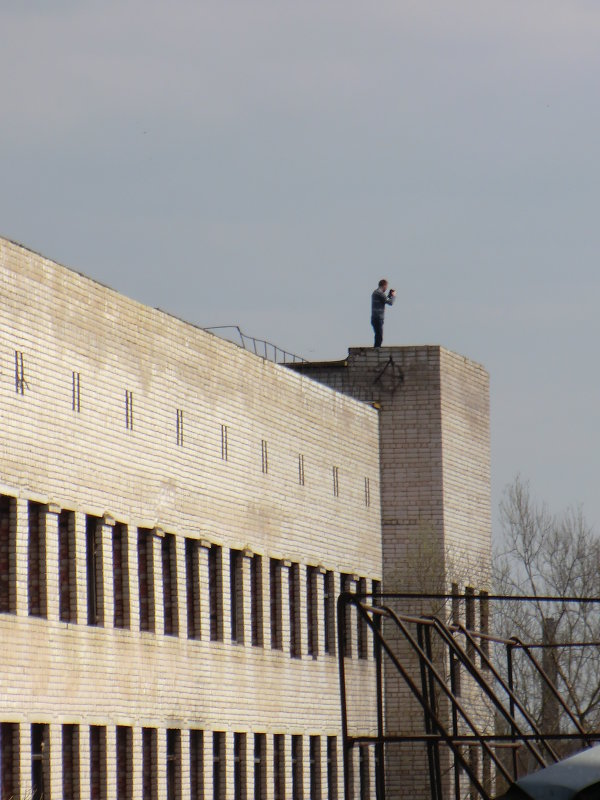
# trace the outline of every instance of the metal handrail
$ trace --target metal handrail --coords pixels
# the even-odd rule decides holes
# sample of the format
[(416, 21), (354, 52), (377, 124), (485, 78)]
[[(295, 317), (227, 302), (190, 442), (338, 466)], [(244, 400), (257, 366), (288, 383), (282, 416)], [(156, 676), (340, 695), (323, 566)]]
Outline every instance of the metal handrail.
[(230, 330), (239, 337), (239, 342), (221, 334), (214, 334), (220, 337), (235, 344), (243, 349), (253, 353), (258, 356), (278, 364), (301, 363), (307, 363), (307, 360), (302, 357), (281, 348), (271, 342), (248, 335), (242, 332), (239, 326), (235, 325), (225, 325), (201, 328), (207, 332)]

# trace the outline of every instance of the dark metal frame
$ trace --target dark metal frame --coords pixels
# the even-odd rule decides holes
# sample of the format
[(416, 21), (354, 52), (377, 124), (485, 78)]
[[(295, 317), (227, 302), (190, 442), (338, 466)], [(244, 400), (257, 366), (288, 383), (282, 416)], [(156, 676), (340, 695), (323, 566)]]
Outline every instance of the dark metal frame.
[[(600, 603), (599, 598), (571, 598), (460, 594), (364, 594), (343, 592), (338, 599), (337, 611), (338, 649), (343, 748), (344, 799), (351, 800), (350, 761), (352, 748), (364, 743), (375, 747), (376, 800), (386, 800), (385, 745), (421, 741), (426, 747), (432, 800), (443, 800), (440, 749), (445, 746), (453, 756), (455, 797), (459, 797), (461, 770), (467, 775), (471, 785), (482, 800), (491, 800), (491, 796), (461, 752), (463, 745), (476, 745), (485, 753), (500, 775), (510, 784), (519, 778), (518, 747), (524, 747), (540, 768), (561, 759), (554, 746), (557, 740), (574, 741), (585, 747), (600, 740), (600, 732), (587, 733), (572, 713), (534, 655), (533, 650), (554, 645), (521, 642), (518, 638), (504, 639), (469, 629), (458, 623), (449, 624), (433, 615), (398, 614), (388, 603), (397, 601), (414, 602), (431, 601), (502, 601), (582, 603)], [(350, 736), (348, 728), (348, 698), (346, 690), (346, 673), (347, 661), (342, 644), (345, 636), (346, 608), (351, 604), (373, 633), (377, 703), (377, 735)], [(522, 651), (575, 729), (575, 733), (548, 734), (542, 731), (515, 692), (513, 656), (516, 650)], [(384, 657), (390, 661), (422, 708), (424, 727), (423, 735), (387, 735), (385, 731)], [(510, 734), (482, 733), (461, 701), (455, 683), (458, 668), (464, 669), (507, 725)], [(417, 679), (394, 651), (389, 636), (383, 633), (383, 619), (408, 644), (412, 655), (418, 658), (419, 672)], [(440, 672), (433, 654), (433, 641), (443, 644), (450, 668), (450, 679)], [(502, 672), (487, 653), (491, 642), (505, 649), (506, 663)], [(436, 698), (436, 691), (448, 701), (450, 724), (440, 716)], [(499, 758), (495, 750), (500, 747), (510, 747), (512, 754), (510, 770)], [(562, 647), (600, 646), (598, 642), (573, 642), (556, 645)], [(468, 729), (469, 733), (459, 733), (459, 722)]]

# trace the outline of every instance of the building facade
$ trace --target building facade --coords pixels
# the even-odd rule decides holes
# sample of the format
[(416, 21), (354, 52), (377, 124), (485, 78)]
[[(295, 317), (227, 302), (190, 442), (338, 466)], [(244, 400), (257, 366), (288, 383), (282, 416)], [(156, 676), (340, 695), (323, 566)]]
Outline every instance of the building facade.
[[(361, 733), (376, 734), (375, 669), (370, 631), (353, 616), (340, 642), (335, 623), (335, 603), (340, 591), (488, 591), (490, 542), (488, 377), (482, 367), (439, 347), (352, 348), (344, 361), (288, 368), (270, 362), (158, 310), (148, 308), (6, 239), (0, 239), (0, 408), (3, 423), (0, 450), (0, 629), (4, 645), (0, 660), (0, 800), (42, 792), (45, 799), (251, 800), (341, 800), (344, 794), (337, 654), (344, 653), (352, 707)], [(428, 797), (419, 752), (389, 762), (389, 798)], [(386, 728), (390, 733), (415, 730), (411, 699), (393, 675), (386, 675)], [(350, 795), (357, 800), (374, 797), (373, 749), (353, 749)]]
[[(161, 312), (143, 306), (7, 240), (0, 239), (0, 384), (2, 427), (0, 461), (0, 797), (77, 798), (329, 798), (342, 797), (337, 651), (342, 645), (358, 688), (355, 701), (374, 732), (373, 658), (366, 631), (356, 623), (340, 644), (335, 630), (335, 600), (341, 589), (378, 590), (382, 576), (378, 411)], [(367, 756), (356, 767), (356, 793), (372, 791), (373, 771)]]

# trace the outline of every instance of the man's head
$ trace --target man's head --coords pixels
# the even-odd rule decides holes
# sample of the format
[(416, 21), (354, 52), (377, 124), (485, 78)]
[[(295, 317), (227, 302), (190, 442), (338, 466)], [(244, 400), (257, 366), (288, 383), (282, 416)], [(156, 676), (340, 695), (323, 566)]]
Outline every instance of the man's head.
[(378, 288), (383, 291), (386, 291), (388, 286), (388, 281), (385, 279), (381, 279), (378, 284)]

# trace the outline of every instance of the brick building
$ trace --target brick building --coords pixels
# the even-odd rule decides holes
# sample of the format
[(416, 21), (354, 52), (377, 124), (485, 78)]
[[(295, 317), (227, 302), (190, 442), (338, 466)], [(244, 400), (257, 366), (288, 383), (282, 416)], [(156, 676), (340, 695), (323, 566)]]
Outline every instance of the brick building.
[[(161, 311), (148, 308), (5, 239), (0, 240), (0, 387), (3, 430), (0, 454), (0, 629), (4, 646), (0, 661), (0, 800), (43, 788), (44, 798), (101, 798), (175, 800), (182, 798), (343, 798), (335, 602), (341, 588), (371, 591), (411, 587), (411, 548), (426, 546), (444, 582), (454, 581), (448, 558), (469, 552), (471, 584), (486, 589), (489, 554), (489, 443), (486, 375), (480, 367), (440, 348), (355, 349), (344, 364), (309, 365), (300, 373), (271, 363)], [(343, 645), (362, 728), (376, 731), (372, 650), (365, 630), (353, 622)], [(353, 769), (355, 797), (373, 797), (374, 769), (366, 749)], [(396, 717), (399, 701), (390, 687), (390, 720)]]

